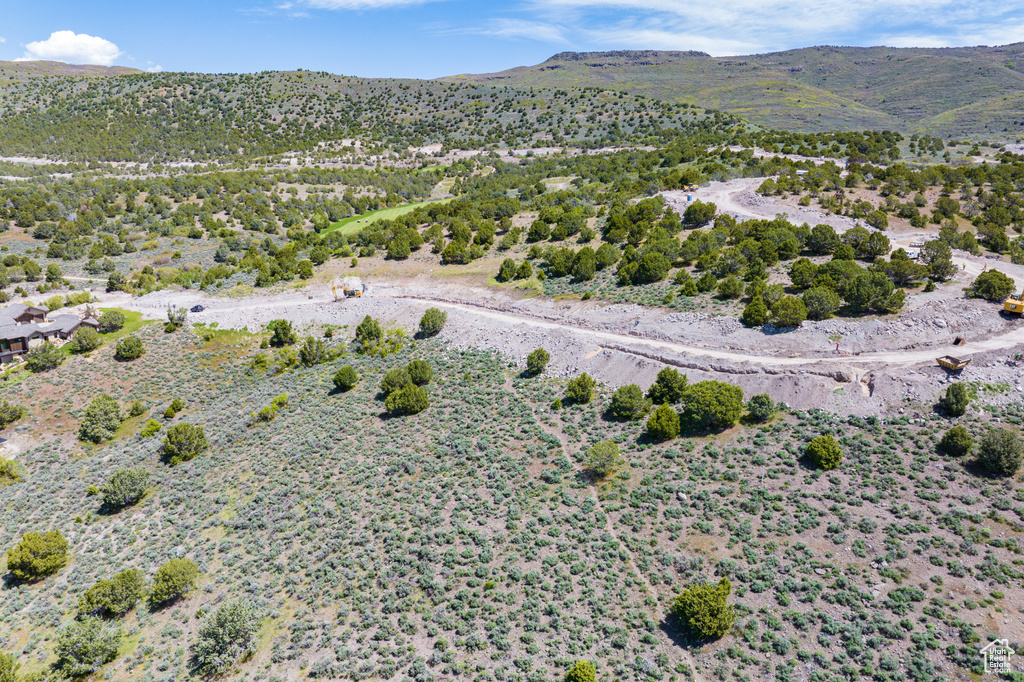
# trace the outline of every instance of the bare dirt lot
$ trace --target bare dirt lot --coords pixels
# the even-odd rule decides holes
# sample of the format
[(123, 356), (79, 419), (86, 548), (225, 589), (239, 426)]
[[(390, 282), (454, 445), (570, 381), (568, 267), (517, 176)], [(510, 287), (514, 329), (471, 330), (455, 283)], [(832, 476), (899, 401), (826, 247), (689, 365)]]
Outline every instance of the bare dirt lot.
[(785, 204), (773, 197), (764, 197), (756, 194), (756, 189), (764, 182), (764, 178), (742, 178), (723, 182), (713, 182), (695, 191), (672, 190), (661, 193), (670, 207), (682, 216), (688, 204), (686, 196), (690, 196), (695, 200), (714, 203), (720, 212), (729, 214), (741, 219), (774, 219), (780, 214), (785, 214), (790, 221), (795, 223), (828, 224), (841, 233), (855, 226), (859, 222), (854, 219), (833, 214), (826, 214), (818, 210)]

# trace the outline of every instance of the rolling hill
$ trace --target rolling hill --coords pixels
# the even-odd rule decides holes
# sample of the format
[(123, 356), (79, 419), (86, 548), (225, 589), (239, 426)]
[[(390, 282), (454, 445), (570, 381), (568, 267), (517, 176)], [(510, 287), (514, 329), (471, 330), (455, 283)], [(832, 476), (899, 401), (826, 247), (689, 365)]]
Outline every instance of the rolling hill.
[(59, 73), (5, 78), (0, 67), (0, 155), (27, 155), (79, 161), (202, 161), (259, 156), (344, 144), (349, 138), (397, 150), (437, 143), (475, 147), (494, 145), (520, 146), (579, 144), (593, 147), (657, 142), (686, 130), (690, 134), (711, 134), (745, 126), (735, 117), (709, 114), (689, 105), (632, 97), (614, 91), (594, 89), (534, 89), (408, 79), (364, 79), (311, 71), (265, 72), (257, 74), (131, 73), (102, 78)]
[(735, 115), (765, 129), (799, 132), (882, 130), (1004, 142), (1024, 135), (1024, 43), (1006, 46), (939, 49), (818, 47), (742, 57), (716, 58), (700, 52), (637, 51), (558, 54), (539, 65), (490, 74), (468, 74), (435, 80), (365, 79), (304, 70), (253, 74), (147, 73), (120, 67), (75, 66), (52, 62), (0, 62), (0, 155), (26, 155), (76, 161), (204, 161), (254, 157), (337, 146), (354, 137), (376, 147), (400, 150), (430, 144), (524, 147), (571, 144), (592, 147), (666, 142), (682, 133), (710, 135), (702, 144), (721, 143), (746, 127)]
[(0, 80), (15, 80), (19, 77), (54, 76), (85, 76), (104, 77), (144, 73), (138, 69), (120, 66), (80, 65), (66, 63), (57, 61), (39, 60), (29, 61), (0, 61)]
[(557, 54), (541, 64), (489, 74), (464, 74), (440, 80), (520, 87), (598, 86), (680, 103), (690, 103), (739, 115), (760, 126), (800, 131), (886, 129), (954, 137), (961, 136), (1011, 138), (1024, 133), (1024, 43), (994, 47), (940, 48), (835, 47), (823, 46), (749, 56), (715, 58), (700, 52), (635, 51)]

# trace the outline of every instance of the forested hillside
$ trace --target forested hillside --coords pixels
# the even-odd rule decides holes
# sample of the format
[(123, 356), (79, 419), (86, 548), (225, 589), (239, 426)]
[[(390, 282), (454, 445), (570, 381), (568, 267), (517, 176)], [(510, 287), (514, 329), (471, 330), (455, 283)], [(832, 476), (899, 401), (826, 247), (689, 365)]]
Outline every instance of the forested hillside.
[(1011, 140), (1024, 132), (1024, 44), (992, 48), (916, 49), (819, 47), (737, 58), (714, 58), (699, 52), (654, 52), (562, 53), (539, 65), (492, 74), (458, 76), (438, 81), (367, 79), (304, 71), (249, 74), (149, 74), (121, 68), (67, 66), (52, 62), (0, 63), (0, 155), (45, 156), (67, 161), (220, 161), (337, 147), (352, 138), (393, 150), (438, 143), (469, 148), (562, 145), (589, 147), (665, 143), (683, 134), (712, 131), (747, 132), (743, 119), (758, 126), (792, 131), (886, 130), (946, 137)]
[(663, 142), (680, 134), (743, 126), (729, 115), (711, 114), (685, 104), (672, 104), (593, 88), (569, 90), (495, 87), (408, 80), (373, 80), (299, 71), (233, 75), (176, 74), (133, 74), (104, 78), (64, 76), (27, 78), (9, 74), (0, 89), (0, 155), (44, 156), (75, 161), (202, 161), (247, 158), (341, 144), (350, 138), (395, 149), (438, 143), (474, 148), (486, 145), (518, 146), (571, 144), (594, 146)]

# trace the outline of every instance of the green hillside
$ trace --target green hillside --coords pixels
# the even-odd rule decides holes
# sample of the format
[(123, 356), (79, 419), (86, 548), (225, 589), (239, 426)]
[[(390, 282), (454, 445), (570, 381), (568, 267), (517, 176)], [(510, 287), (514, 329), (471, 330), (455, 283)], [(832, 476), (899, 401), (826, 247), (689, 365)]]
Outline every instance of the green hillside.
[(34, 60), (32, 61), (0, 61), (0, 80), (5, 81), (15, 80), (19, 77), (56, 76), (86, 76), (105, 77), (129, 74), (145, 73), (138, 69), (120, 66), (78, 65), (55, 61)]
[(460, 147), (573, 145), (592, 146), (658, 143), (681, 132), (705, 132), (742, 126), (738, 120), (718, 114), (711, 116), (690, 105), (647, 100), (598, 89), (527, 89), (395, 79), (363, 79), (318, 72), (297, 71), (248, 74), (137, 73), (100, 78), (81, 76), (8, 77), (0, 89), (0, 156), (20, 154), (76, 161), (121, 161), (228, 160), (318, 149), (342, 149), (354, 138), (368, 147), (404, 152), (408, 147), (439, 143)]
[(551, 87), (598, 85), (669, 101), (689, 103), (733, 113), (761, 126), (801, 131), (884, 129), (955, 136), (1013, 137), (1024, 132), (1024, 118), (1008, 115), (1002, 101), (1013, 102), (1024, 89), (1024, 43), (995, 47), (947, 48), (817, 47), (751, 56), (714, 58), (704, 53), (643, 51), (591, 53), (561, 53), (539, 65), (490, 74), (452, 76), (444, 81)]

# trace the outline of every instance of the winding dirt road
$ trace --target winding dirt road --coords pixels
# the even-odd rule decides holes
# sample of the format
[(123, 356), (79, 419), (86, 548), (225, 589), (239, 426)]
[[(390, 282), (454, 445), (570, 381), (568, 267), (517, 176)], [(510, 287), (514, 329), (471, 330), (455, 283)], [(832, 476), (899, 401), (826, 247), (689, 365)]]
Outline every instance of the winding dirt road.
[(775, 367), (798, 367), (825, 363), (857, 366), (865, 369), (898, 366), (910, 366), (924, 363), (933, 364), (936, 357), (954, 353), (961, 355), (1008, 349), (1024, 345), (1024, 325), (1008, 333), (960, 346), (932, 347), (923, 350), (864, 353), (857, 355), (827, 355), (799, 357), (786, 357), (746, 354), (635, 336), (595, 330), (584, 327), (479, 306), (414, 296), (393, 296), (405, 300), (420, 300), (439, 307), (457, 310), (481, 317), (499, 321), (513, 326), (518, 324), (554, 330), (571, 331), (596, 342), (621, 346), (644, 346), (674, 353)]
[[(829, 365), (850, 367), (866, 371), (934, 363), (936, 357), (948, 354), (965, 355), (1024, 347), (1024, 320), (1011, 331), (956, 347), (949, 345), (927, 347), (915, 350), (867, 352), (856, 355), (823, 353), (808, 349), (805, 354), (795, 355), (746, 353), (710, 347), (705, 344), (690, 344), (590, 328), (585, 325), (552, 319), (487, 303), (462, 300), (456, 301), (424, 293), (422, 289), (414, 292), (396, 284), (378, 284), (370, 288), (359, 306), (360, 314), (364, 314), (363, 308), (387, 301), (438, 307), (497, 322), (512, 331), (519, 326), (569, 333), (600, 346), (623, 351), (649, 349), (666, 353), (788, 370), (796, 373), (814, 366)], [(206, 306), (206, 312), (191, 316), (196, 321), (211, 322), (220, 320), (223, 326), (262, 325), (268, 315), (284, 317), (294, 313), (323, 322), (337, 323), (336, 316), (355, 313), (355, 308), (333, 307), (333, 297), (304, 293), (287, 293), (240, 300), (209, 297), (194, 290), (155, 294), (137, 299), (120, 300), (118, 305), (143, 312), (148, 317), (162, 318), (168, 305), (191, 307), (198, 302)], [(322, 309), (327, 304), (332, 304), (328, 312)]]
[[(674, 190), (661, 193), (668, 203), (681, 214), (685, 208), (687, 195), (697, 200), (714, 203), (720, 212), (730, 214), (742, 219), (772, 219), (784, 212), (792, 223), (829, 224), (841, 233), (855, 226), (859, 222), (849, 217), (825, 213), (813, 208), (795, 207), (780, 203), (773, 198), (756, 195), (756, 190), (764, 180), (763, 178), (744, 178), (721, 182), (714, 182), (693, 192)], [(1017, 291), (1024, 289), (1024, 267), (998, 261), (989, 261), (980, 257), (963, 255), (954, 257), (953, 262), (974, 279), (987, 269), (995, 268), (1015, 280)], [(893, 250), (899, 248), (912, 249), (911, 242), (918, 239), (932, 240), (939, 238), (937, 229), (931, 232), (925, 231), (909, 234), (886, 231), (882, 232), (891, 240)]]

